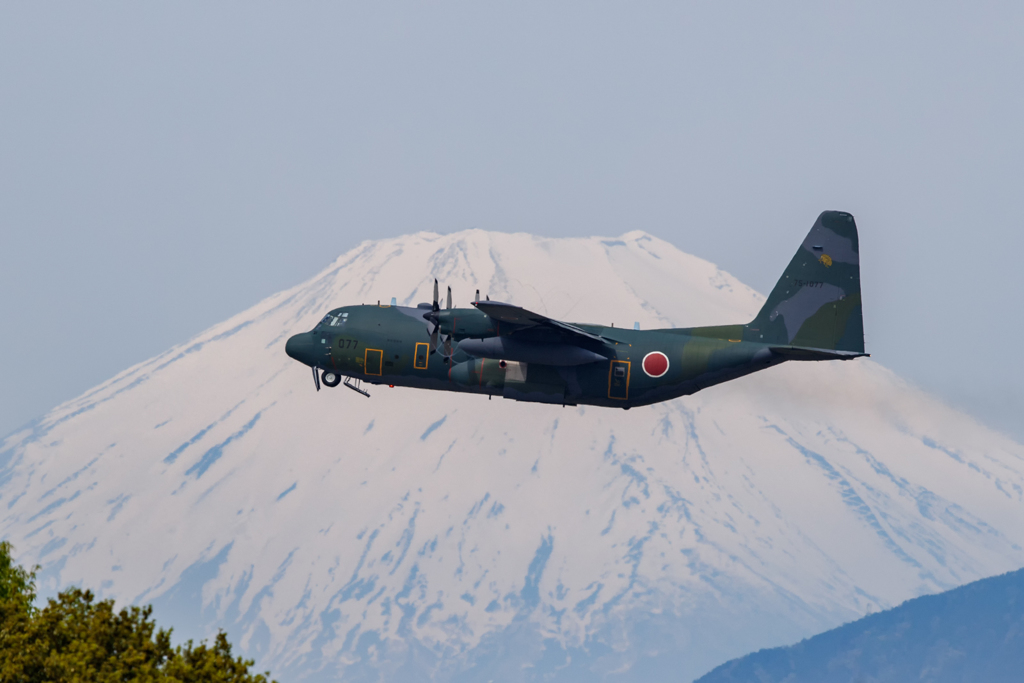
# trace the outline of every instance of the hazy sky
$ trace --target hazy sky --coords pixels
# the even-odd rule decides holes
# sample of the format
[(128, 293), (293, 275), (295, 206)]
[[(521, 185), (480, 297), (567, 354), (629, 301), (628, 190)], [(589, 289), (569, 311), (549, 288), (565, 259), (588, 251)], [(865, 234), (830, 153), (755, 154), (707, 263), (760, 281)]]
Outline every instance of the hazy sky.
[(273, 293), (305, 279), (363, 239), (427, 230), (446, 232), (472, 227), (555, 236), (614, 235), (640, 228), (714, 262), (764, 293), (769, 291), (821, 209), (854, 212), (860, 228), (867, 347), (876, 360), (1024, 441), (1022, 258), (1024, 254), (1024, 3), (522, 3), (5, 3), (0, 10), (0, 434)]

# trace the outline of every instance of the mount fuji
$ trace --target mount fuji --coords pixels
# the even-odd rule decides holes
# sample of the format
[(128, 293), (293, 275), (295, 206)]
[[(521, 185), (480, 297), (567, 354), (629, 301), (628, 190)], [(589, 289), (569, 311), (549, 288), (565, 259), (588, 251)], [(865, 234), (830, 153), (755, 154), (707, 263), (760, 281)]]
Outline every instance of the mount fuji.
[(23, 565), (38, 563), (43, 594), (77, 583), (122, 603), (154, 603), (159, 623), (177, 626), (176, 637), (206, 637), (224, 627), (237, 647), (280, 680), (689, 680), (751, 650), (786, 644), (907, 600), (1024, 566), (1024, 447), (923, 393), (872, 360), (787, 364), (669, 402), (631, 410), (540, 405), (449, 393), (375, 387), (369, 400), (342, 387), (316, 392), (308, 370), (283, 353), (287, 336), (311, 328), (332, 306), (397, 300), (405, 306), (429, 300), (435, 276), (466, 303), (474, 289), (559, 319), (650, 328), (741, 323), (752, 319), (765, 298), (719, 268), (640, 231), (613, 238), (557, 239), (473, 230), (364, 242), (318, 274), (54, 409), (0, 444), (0, 537), (12, 541)]

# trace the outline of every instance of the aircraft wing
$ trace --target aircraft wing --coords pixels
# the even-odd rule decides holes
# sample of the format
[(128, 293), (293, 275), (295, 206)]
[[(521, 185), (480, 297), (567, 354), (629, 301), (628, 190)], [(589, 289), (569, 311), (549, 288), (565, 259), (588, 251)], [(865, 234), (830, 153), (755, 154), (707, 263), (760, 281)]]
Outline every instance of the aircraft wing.
[(511, 304), (492, 301), (480, 301), (472, 303), (479, 310), (498, 322), (514, 326), (506, 334), (522, 341), (548, 342), (557, 340), (572, 343), (582, 343), (590, 347), (594, 342), (603, 344), (607, 341), (612, 341), (586, 331), (574, 325), (556, 320)]

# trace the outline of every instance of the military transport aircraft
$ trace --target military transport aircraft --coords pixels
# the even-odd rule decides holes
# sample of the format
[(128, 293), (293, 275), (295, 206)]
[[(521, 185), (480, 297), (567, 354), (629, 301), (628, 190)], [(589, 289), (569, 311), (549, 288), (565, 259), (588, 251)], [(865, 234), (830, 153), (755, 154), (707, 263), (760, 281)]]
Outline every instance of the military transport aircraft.
[(379, 304), (341, 307), (329, 312), (312, 331), (294, 335), (286, 343), (286, 354), (312, 368), (315, 387), (341, 384), (369, 397), (362, 383), (497, 395), (517, 400), (567, 405), (583, 404), (627, 408), (669, 400), (791, 360), (844, 360), (864, 356), (857, 231), (852, 215), (828, 210), (820, 215), (754, 321), (743, 324), (641, 331), (590, 324), (561, 322), (508, 303), (480, 299), (479, 290), (472, 308), (453, 308), (449, 286), (446, 309), (440, 309), (435, 279), (433, 302), (412, 307)]

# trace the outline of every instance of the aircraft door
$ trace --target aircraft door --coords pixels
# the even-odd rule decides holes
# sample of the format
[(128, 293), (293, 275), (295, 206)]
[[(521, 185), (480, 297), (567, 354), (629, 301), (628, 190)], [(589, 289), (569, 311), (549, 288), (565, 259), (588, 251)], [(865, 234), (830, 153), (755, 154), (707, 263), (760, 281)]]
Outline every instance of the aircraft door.
[(610, 361), (608, 392), (608, 397), (614, 399), (627, 400), (630, 375), (630, 361)]
[(364, 372), (368, 375), (382, 375), (382, 370), (383, 350), (379, 349), (366, 349), (364, 353)]
[(414, 369), (426, 370), (428, 365), (429, 351), (429, 344), (420, 342), (415, 344), (414, 365)]

